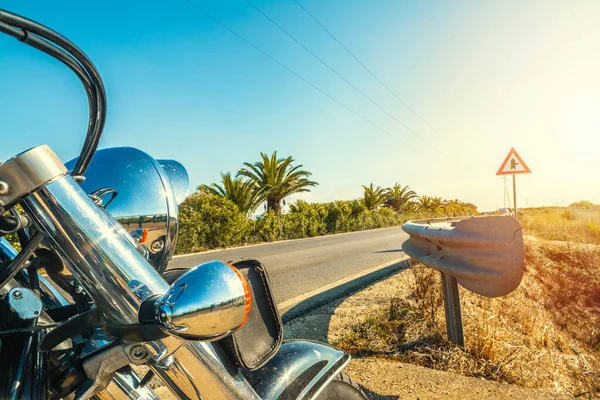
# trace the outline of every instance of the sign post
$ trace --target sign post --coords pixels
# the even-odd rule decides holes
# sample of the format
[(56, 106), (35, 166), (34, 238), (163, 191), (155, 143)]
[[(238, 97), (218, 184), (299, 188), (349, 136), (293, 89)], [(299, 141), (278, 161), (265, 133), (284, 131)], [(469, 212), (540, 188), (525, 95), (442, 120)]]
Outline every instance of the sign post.
[(517, 207), (516, 182), (515, 174), (531, 173), (531, 171), (527, 165), (513, 147), (511, 148), (508, 154), (503, 162), (500, 167), (496, 175), (513, 175), (513, 195), (514, 217), (518, 220)]
[(514, 218), (518, 220), (517, 210), (517, 206), (516, 199), (517, 201), (516, 188), (516, 175), (514, 174), (512, 175), (513, 185), (513, 197), (514, 213)]

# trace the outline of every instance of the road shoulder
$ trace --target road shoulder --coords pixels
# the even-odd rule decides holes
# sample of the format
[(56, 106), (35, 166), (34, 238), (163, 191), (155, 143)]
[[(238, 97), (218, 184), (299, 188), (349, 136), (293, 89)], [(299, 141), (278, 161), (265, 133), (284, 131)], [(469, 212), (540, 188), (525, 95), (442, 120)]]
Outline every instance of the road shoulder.
[[(371, 400), (411, 399), (463, 399), (467, 400), (492, 399), (566, 399), (570, 397), (545, 391), (504, 384), (442, 371), (438, 371), (406, 363), (378, 358), (354, 358), (347, 369), (348, 374), (361, 385)], [(380, 312), (389, 302), (390, 293), (404, 292), (409, 289), (405, 279), (398, 279), (403, 270), (391, 276), (349, 296), (332, 301), (285, 323), (284, 336), (288, 339), (307, 339), (333, 343), (340, 338), (343, 332), (349, 329), (360, 320)]]

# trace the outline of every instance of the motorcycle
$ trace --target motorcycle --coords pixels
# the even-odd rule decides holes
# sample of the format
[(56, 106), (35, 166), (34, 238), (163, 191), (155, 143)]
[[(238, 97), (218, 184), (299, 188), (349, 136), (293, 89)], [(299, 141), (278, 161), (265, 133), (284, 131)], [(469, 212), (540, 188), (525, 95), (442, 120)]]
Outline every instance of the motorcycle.
[[(342, 372), (351, 356), (329, 345), (305, 340), (282, 341), (282, 322), (271, 293), (267, 271), (259, 260), (244, 259), (229, 263), (214, 261), (185, 270), (167, 268), (177, 243), (178, 205), (188, 196), (189, 180), (184, 166), (173, 160), (158, 160), (133, 147), (97, 150), (106, 117), (106, 96), (102, 80), (93, 63), (75, 44), (42, 24), (0, 9), (0, 31), (57, 59), (73, 71), (85, 88), (90, 112), (86, 137), (79, 157), (64, 164), (46, 144), (27, 150), (0, 164), (0, 328), (0, 397), (11, 399), (90, 399), (158, 399), (149, 382), (158, 378), (174, 397), (184, 399), (366, 399), (361, 389)], [(10, 234), (18, 236), (19, 252), (5, 238)]]

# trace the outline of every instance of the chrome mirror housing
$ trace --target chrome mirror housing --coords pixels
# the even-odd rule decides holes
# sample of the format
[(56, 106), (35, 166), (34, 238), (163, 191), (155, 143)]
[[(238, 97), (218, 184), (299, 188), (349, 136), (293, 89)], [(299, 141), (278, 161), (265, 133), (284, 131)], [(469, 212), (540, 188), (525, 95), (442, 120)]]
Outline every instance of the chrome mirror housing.
[[(173, 254), (176, 245), (178, 226), (178, 204), (186, 198), (189, 190), (189, 180), (186, 169), (179, 163), (173, 160), (156, 160), (146, 153), (131, 147), (101, 149), (95, 153), (85, 174), (85, 179), (81, 184), (82, 189), (100, 206), (104, 208), (128, 230), (135, 240), (145, 248), (148, 261), (160, 272), (164, 271)], [(77, 158), (66, 163), (67, 168), (71, 169), (75, 166)]]
[(219, 261), (211, 261), (197, 266), (187, 271), (170, 286), (169, 290), (157, 299), (155, 303), (155, 318), (164, 332), (170, 335), (180, 337), (187, 340), (206, 341), (214, 341), (236, 331), (243, 326), (248, 316), (251, 305), (250, 291), (246, 280), (236, 268)]

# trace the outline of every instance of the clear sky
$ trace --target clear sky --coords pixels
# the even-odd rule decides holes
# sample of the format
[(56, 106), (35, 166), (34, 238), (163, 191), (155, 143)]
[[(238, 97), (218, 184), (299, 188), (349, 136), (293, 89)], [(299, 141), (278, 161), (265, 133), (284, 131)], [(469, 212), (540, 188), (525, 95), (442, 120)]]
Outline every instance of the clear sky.
[[(323, 90), (389, 133), (374, 128), (239, 39), (184, 1), (65, 1), (57, 3), (7, 0), (0, 6), (48, 25), (77, 43), (95, 62), (106, 85), (109, 106), (108, 119), (101, 147), (136, 146), (156, 157), (177, 159), (188, 168), (193, 186), (218, 180), (220, 172), (236, 172), (244, 161), (257, 161), (260, 151), (291, 155), (309, 170), (320, 185), (304, 198), (311, 201), (358, 198), (363, 184), (389, 186), (397, 181), (421, 193), (471, 201), (484, 211), (503, 206), (503, 179), (494, 175), (511, 147), (516, 148), (534, 173), (517, 177), (520, 205), (564, 205), (583, 199), (600, 202), (600, 0), (417, 1), (299, 0), (316, 17), (367, 66), (433, 128), (433, 132), (384, 89), (293, 1), (252, 0), (257, 6), (395, 118), (411, 128), (412, 134), (340, 79), (243, 0), (191, 0)], [(0, 129), (2, 133), (1, 160), (35, 145), (48, 143), (65, 161), (77, 155), (84, 137), (88, 110), (84, 92), (75, 76), (59, 63), (7, 36), (0, 36)]]

